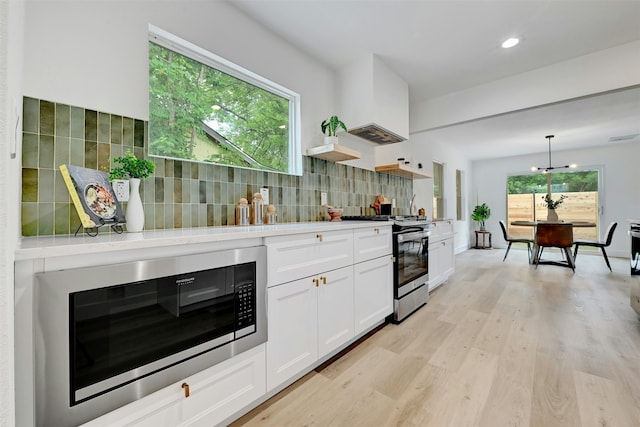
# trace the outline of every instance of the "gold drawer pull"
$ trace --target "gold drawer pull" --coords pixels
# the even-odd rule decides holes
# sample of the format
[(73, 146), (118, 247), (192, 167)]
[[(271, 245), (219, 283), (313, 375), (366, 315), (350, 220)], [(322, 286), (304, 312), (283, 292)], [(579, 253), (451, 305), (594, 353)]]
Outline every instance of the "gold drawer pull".
[(190, 395), (189, 385), (185, 382), (180, 386), (184, 389), (185, 397), (186, 398), (188, 398)]
[(327, 278), (323, 276), (322, 277), (321, 275), (320, 280), (322, 280), (323, 284), (326, 285), (327, 283)]
[(446, 244), (443, 240), (441, 243), (442, 246), (446, 246)]
[(377, 234), (381, 233), (380, 232), (380, 229), (378, 228), (374, 228), (374, 232)]
[(322, 234), (317, 234), (316, 237), (321, 243), (323, 241), (323, 237)]
[(314, 277), (313, 282), (316, 288), (317, 287), (319, 286), (319, 281), (316, 277), (315, 279)]

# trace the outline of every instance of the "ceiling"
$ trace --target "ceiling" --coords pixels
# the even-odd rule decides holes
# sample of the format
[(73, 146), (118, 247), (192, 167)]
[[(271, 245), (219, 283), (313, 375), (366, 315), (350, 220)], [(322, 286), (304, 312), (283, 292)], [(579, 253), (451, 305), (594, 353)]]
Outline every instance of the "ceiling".
[[(253, 19), (329, 67), (337, 69), (366, 54), (375, 53), (408, 84), (412, 103), (462, 90), (640, 39), (640, 0), (554, 1), (363, 0), (231, 0), (230, 3)], [(611, 138), (640, 134), (640, 87), (544, 106), (428, 131), (432, 139), (457, 146), (473, 159), (500, 157), (547, 151), (546, 134), (557, 134), (553, 144), (558, 150), (608, 144)], [(521, 44), (511, 49), (502, 49), (499, 43), (511, 36), (520, 37)], [(631, 140), (640, 142), (640, 135)]]

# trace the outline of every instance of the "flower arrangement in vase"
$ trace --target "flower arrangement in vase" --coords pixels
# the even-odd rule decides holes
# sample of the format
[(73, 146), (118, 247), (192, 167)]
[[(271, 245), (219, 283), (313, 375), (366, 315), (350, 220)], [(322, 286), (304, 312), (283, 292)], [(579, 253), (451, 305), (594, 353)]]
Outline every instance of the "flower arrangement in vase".
[(547, 193), (546, 195), (542, 197), (544, 203), (548, 210), (547, 221), (558, 221), (558, 216), (556, 210), (556, 208), (568, 197), (563, 194), (557, 200), (553, 200), (550, 194)]

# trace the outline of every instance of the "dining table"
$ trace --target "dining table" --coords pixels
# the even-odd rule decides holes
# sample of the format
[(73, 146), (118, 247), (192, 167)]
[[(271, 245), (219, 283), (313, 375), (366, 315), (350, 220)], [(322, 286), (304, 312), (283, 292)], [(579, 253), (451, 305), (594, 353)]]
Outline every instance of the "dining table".
[[(580, 221), (546, 221), (538, 220), (540, 221), (524, 220), (518, 220), (514, 221), (510, 221), (510, 225), (514, 226), (518, 226), (537, 227), (538, 224), (545, 223), (554, 223), (571, 224), (573, 228), (590, 227), (595, 227), (598, 225), (594, 222)], [(533, 249), (530, 256), (529, 261), (530, 264), (534, 264), (536, 259), (538, 256), (540, 249), (539, 245), (537, 245), (535, 237), (533, 240)]]

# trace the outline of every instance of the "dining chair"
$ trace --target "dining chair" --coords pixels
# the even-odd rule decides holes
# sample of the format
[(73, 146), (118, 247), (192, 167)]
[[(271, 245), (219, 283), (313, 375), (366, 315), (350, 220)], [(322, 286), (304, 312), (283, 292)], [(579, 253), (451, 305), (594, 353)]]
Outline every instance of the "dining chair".
[[(570, 268), (575, 272), (575, 265), (571, 251), (573, 243), (573, 225), (570, 223), (538, 223), (536, 229), (535, 243), (539, 248), (535, 256), (535, 264), (537, 269), (538, 264), (549, 264), (565, 266)], [(564, 255), (564, 261), (555, 261), (541, 260), (542, 253), (545, 247), (552, 247), (559, 248)]]
[(578, 250), (580, 246), (584, 246), (600, 248), (605, 260), (607, 267), (612, 271), (605, 249), (607, 247), (611, 244), (613, 235), (615, 230), (617, 226), (617, 222), (613, 222), (609, 224), (606, 233), (606, 240), (602, 241), (584, 240), (578, 240), (574, 241), (575, 246), (573, 255), (574, 261), (577, 256)]
[(531, 247), (534, 243), (533, 239), (527, 238), (517, 238), (509, 237), (507, 231), (504, 221), (500, 220), (499, 222), (501, 227), (504, 239), (508, 244), (503, 260), (504, 263), (508, 254), (510, 250), (512, 243), (527, 243), (528, 255), (530, 259), (532, 250)]

